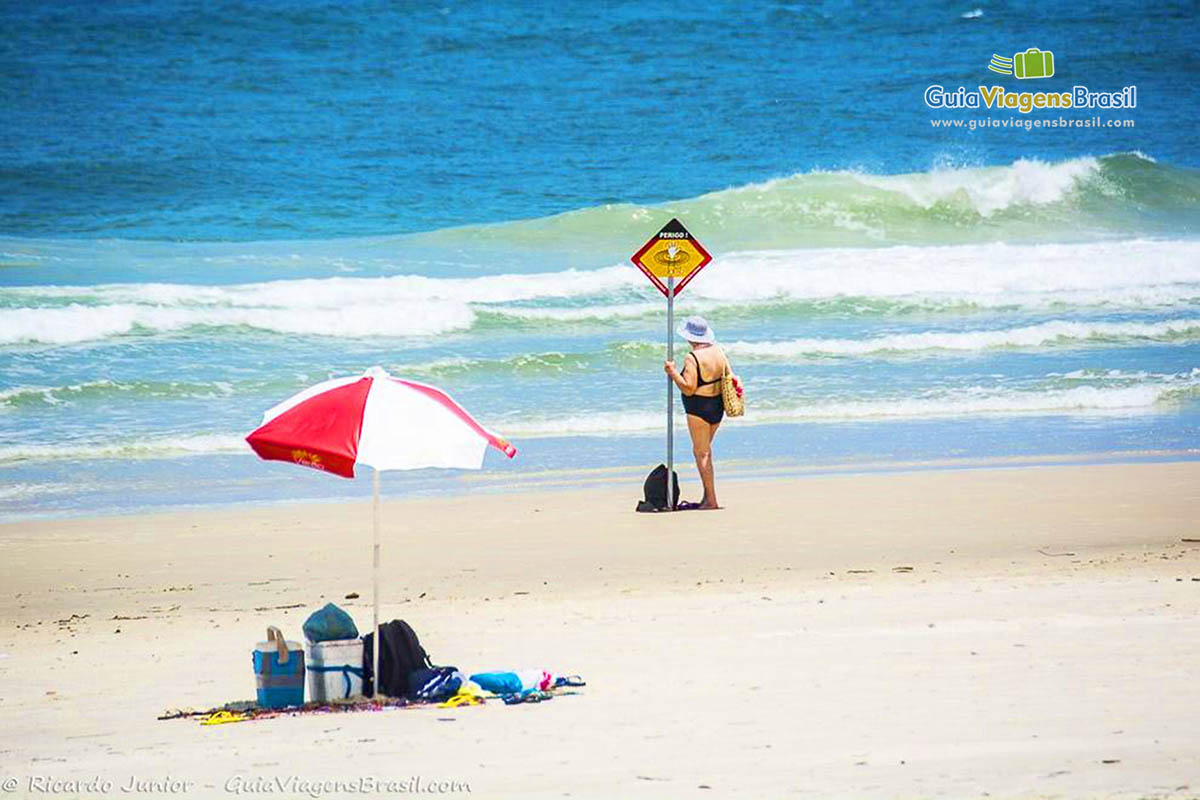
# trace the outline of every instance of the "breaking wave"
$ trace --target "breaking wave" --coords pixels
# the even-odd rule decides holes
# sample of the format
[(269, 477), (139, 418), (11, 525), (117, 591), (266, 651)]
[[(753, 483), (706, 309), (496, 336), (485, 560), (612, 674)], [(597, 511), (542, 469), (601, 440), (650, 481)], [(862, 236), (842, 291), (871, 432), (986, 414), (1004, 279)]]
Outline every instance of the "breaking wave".
[(1160, 322), (1088, 322), (1054, 321), (1028, 326), (991, 330), (951, 331), (932, 331), (859, 339), (800, 339), (778, 342), (732, 342), (724, 346), (730, 354), (753, 358), (780, 359), (808, 356), (859, 356), (940, 351), (976, 351), (999, 348), (1030, 348), (1091, 346), (1102, 343), (1141, 342), (1190, 342), (1200, 340), (1200, 319), (1183, 319)]
[(908, 244), (944, 244), (989, 241), (1061, 241), (1064, 234), (1079, 240), (1098, 236), (1195, 235), (1200, 207), (1200, 171), (1160, 163), (1138, 151), (1052, 162), (1024, 158), (1004, 166), (938, 166), (926, 172), (889, 175), (852, 171), (811, 172), (718, 191), (693, 198), (651, 206), (610, 204), (533, 220), (456, 228), (420, 235), (421, 240), (498, 247), (555, 248), (567, 240), (580, 250), (625, 247), (674, 215), (686, 220), (690, 229), (717, 250)]
[[(570, 325), (584, 321), (630, 319), (662, 313), (645, 279), (631, 266), (615, 265), (598, 269), (454, 278), (414, 276), (308, 279), (216, 286), (185, 284), (113, 284), (97, 286), (41, 286), (0, 288), (0, 344), (62, 344), (208, 328), (245, 328), (281, 334), (355, 338), (380, 337), (433, 337), (452, 332), (517, 324)], [(767, 306), (784, 306), (780, 312), (846, 310), (885, 315), (911, 309), (965, 310), (973, 307), (1039, 309), (1085, 306), (1121, 308), (1159, 308), (1191, 304), (1200, 300), (1200, 241), (1134, 241), (1023, 245), (1006, 244), (734, 252), (719, 258), (689, 286), (682, 309), (757, 315)]]

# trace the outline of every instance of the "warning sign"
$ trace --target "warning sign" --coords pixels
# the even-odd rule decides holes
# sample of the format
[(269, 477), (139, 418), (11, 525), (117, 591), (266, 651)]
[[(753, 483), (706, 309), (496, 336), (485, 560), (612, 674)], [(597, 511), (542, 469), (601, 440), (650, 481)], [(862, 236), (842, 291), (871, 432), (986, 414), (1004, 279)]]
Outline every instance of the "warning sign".
[(691, 279), (712, 260), (711, 256), (677, 219), (673, 218), (632, 257), (632, 261), (664, 295), (668, 295), (668, 278), (674, 278), (674, 295), (678, 295)]

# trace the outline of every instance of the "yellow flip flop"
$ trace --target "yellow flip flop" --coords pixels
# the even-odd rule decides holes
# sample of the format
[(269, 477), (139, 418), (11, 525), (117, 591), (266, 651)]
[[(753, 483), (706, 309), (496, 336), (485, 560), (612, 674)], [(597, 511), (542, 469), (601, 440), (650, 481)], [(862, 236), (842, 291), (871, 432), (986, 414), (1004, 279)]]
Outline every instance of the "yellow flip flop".
[(446, 701), (438, 704), (438, 708), (453, 708), (468, 705), (481, 705), (485, 703), (484, 698), (477, 695), (469, 694), (457, 694)]
[(220, 711), (212, 714), (200, 722), (201, 725), (216, 725), (240, 722), (249, 720), (251, 718), (249, 714), (242, 714), (226, 711)]

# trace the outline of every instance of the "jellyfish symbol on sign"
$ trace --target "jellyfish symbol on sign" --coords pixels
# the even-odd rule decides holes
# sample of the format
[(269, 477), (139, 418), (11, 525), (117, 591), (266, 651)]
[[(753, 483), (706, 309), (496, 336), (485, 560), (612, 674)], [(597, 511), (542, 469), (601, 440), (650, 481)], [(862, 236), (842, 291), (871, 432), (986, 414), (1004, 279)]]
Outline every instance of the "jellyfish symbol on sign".
[(669, 274), (675, 276), (679, 276), (683, 274), (683, 270), (690, 258), (690, 253), (674, 244), (671, 244), (666, 248), (655, 253), (654, 258), (656, 262), (666, 268)]

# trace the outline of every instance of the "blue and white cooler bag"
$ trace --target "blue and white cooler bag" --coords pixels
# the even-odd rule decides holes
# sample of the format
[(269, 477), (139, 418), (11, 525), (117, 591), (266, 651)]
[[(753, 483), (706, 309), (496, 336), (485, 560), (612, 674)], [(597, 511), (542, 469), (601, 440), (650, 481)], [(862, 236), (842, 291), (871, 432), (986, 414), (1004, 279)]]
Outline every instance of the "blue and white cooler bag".
[(308, 676), (308, 693), (311, 700), (317, 702), (348, 699), (363, 695), (363, 641), (359, 638), (314, 642), (309, 645)]
[(253, 661), (257, 684), (257, 704), (264, 708), (281, 708), (304, 705), (305, 664), (304, 651), (299, 643), (286, 641), (278, 628), (272, 625), (267, 630), (267, 641), (258, 643), (253, 654)]

